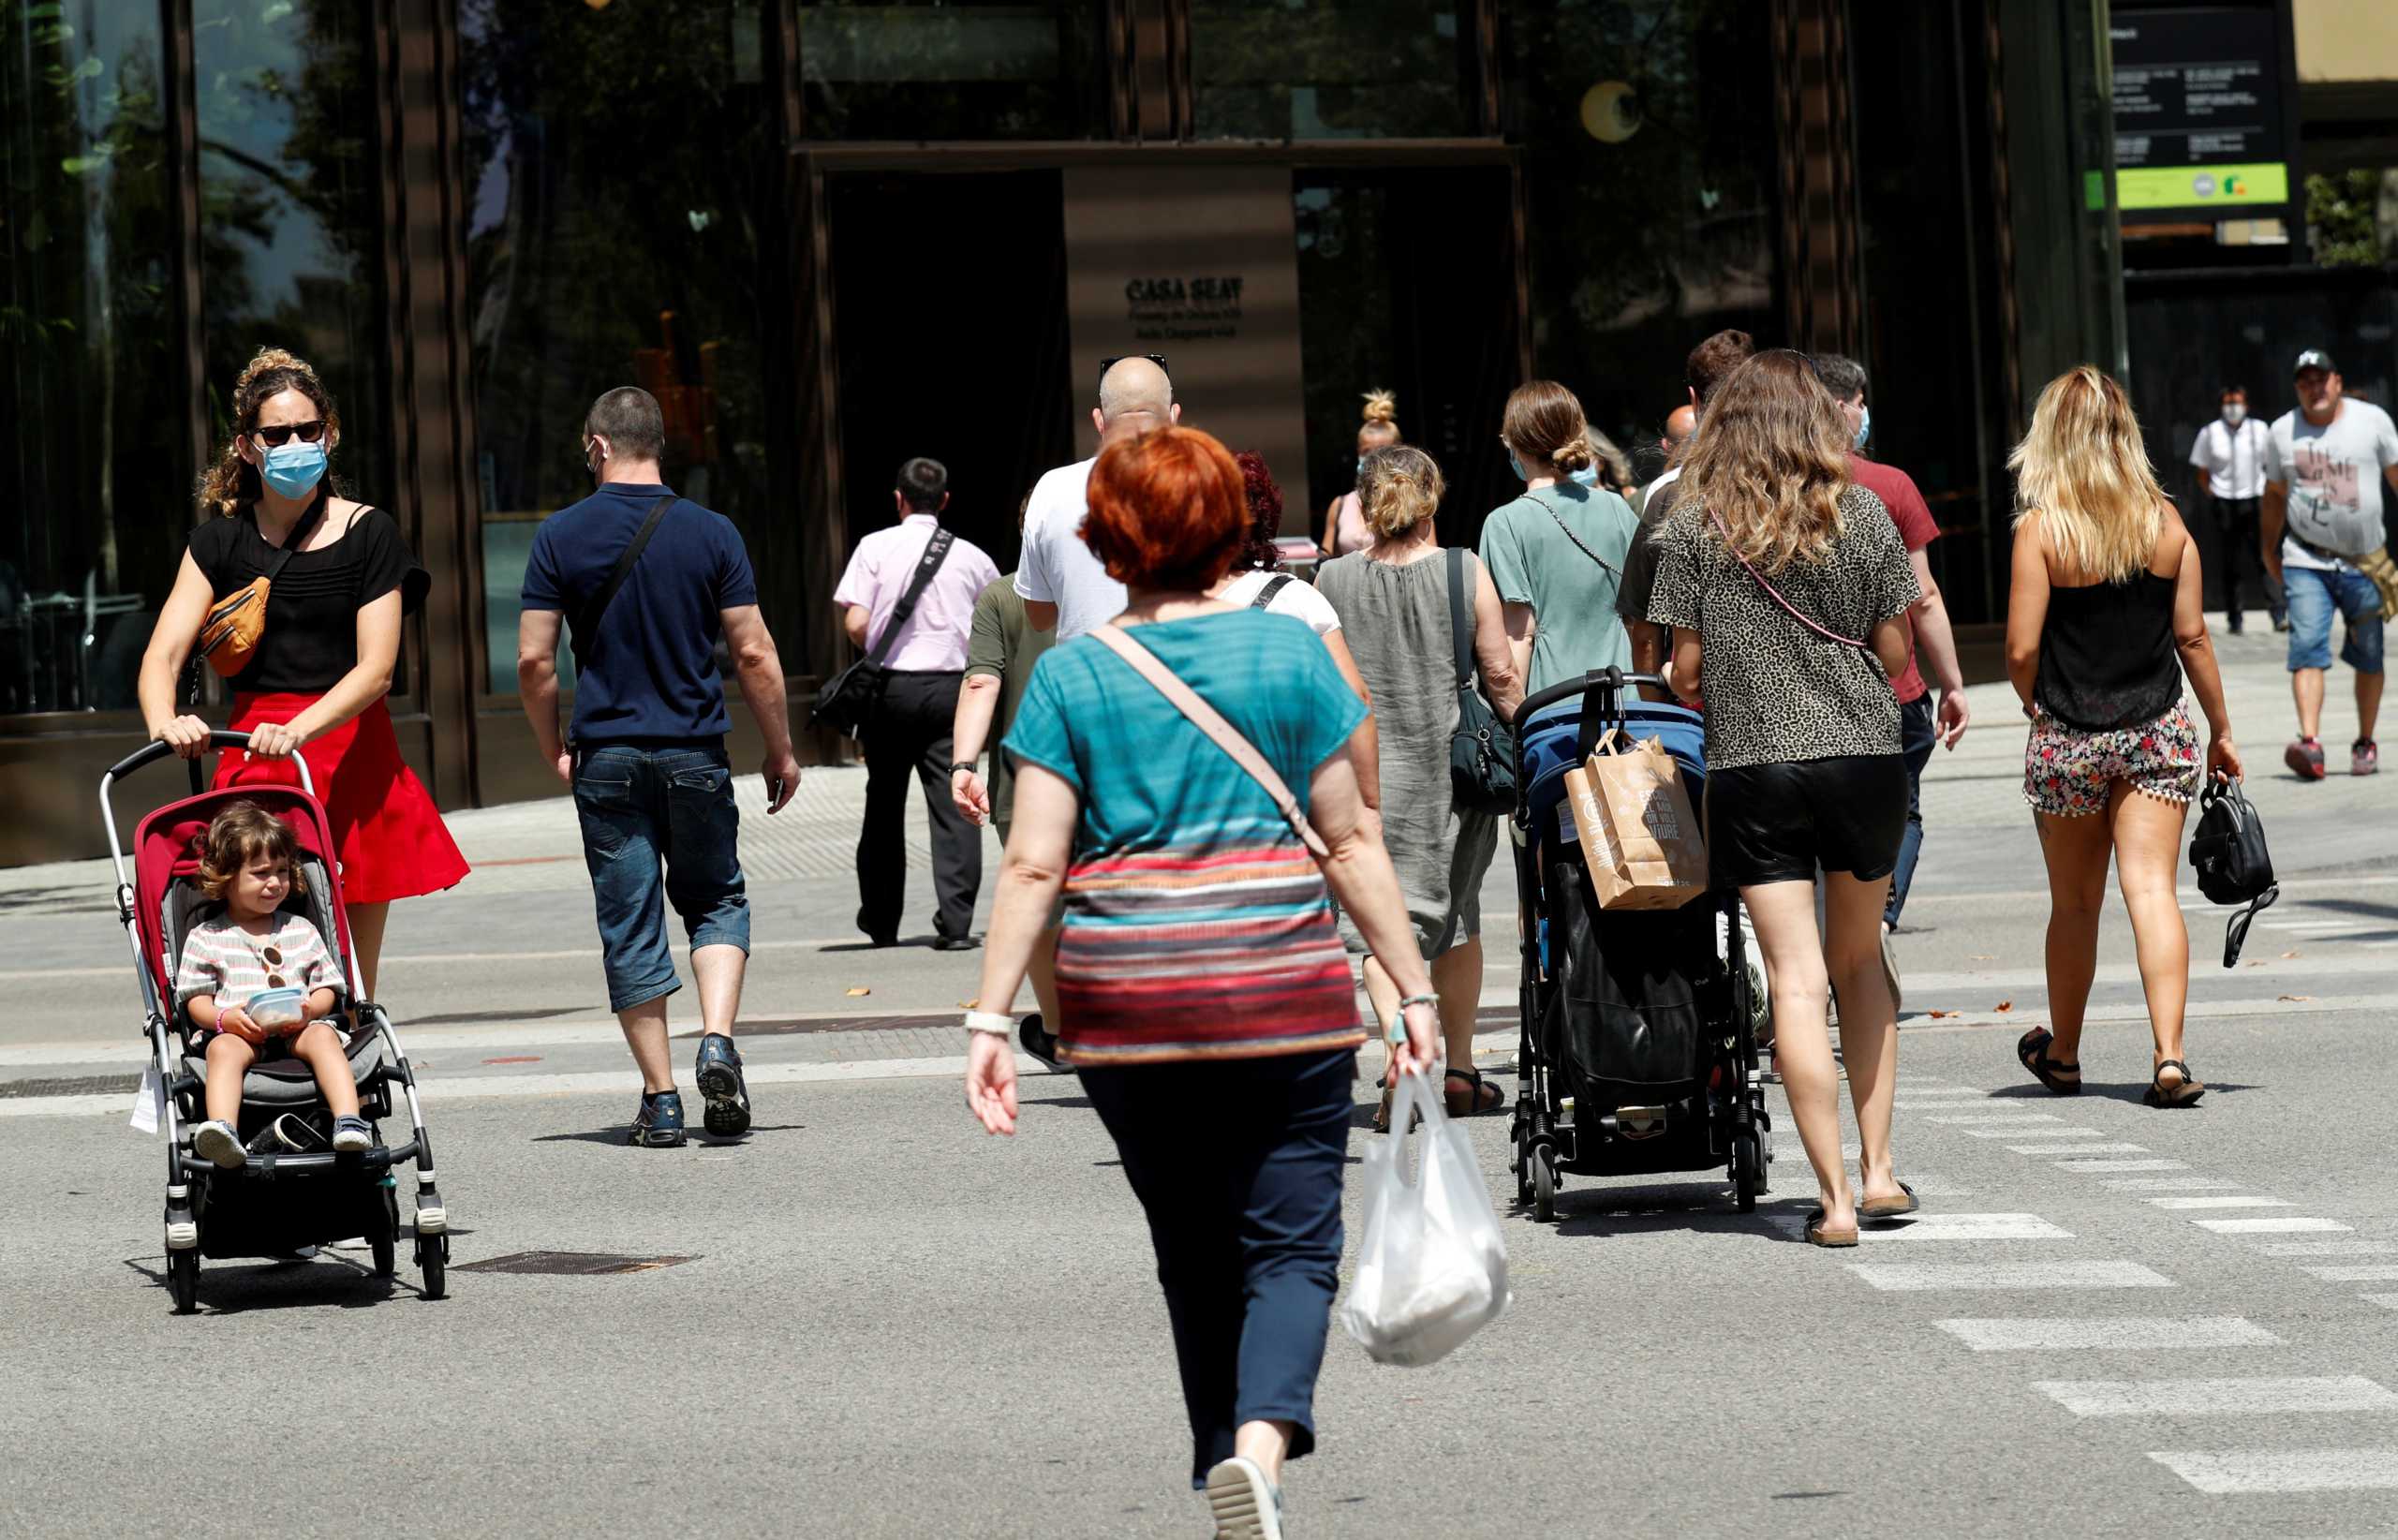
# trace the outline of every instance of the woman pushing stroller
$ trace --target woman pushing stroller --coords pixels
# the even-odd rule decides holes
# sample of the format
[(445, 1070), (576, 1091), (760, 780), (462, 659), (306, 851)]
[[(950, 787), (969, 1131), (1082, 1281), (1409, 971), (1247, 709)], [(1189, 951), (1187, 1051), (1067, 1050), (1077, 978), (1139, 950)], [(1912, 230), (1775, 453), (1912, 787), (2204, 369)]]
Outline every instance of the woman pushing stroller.
[(254, 1063), (288, 1053), (307, 1063), (333, 1117), (333, 1148), (344, 1152), (365, 1150), (373, 1143), (340, 1033), (329, 1019), (338, 1008), (340, 969), (313, 923), (279, 908), (303, 881), (296, 870), (297, 843), (289, 826), (253, 802), (229, 804), (206, 830), (200, 875), (201, 893), (226, 906), (223, 914), (196, 927), (183, 949), (174, 993), (206, 1036), (206, 1120), (194, 1131), (194, 1153), (224, 1168), (241, 1167), (248, 1156), (236, 1128), (245, 1075)]

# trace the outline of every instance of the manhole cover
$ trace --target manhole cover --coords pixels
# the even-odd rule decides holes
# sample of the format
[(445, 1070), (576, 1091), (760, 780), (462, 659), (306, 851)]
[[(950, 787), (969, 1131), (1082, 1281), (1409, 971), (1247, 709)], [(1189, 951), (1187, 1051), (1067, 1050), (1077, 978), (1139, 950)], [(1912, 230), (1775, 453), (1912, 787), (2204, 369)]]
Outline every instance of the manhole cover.
[(688, 1255), (639, 1256), (619, 1254), (552, 1251), (533, 1251), (504, 1255), (459, 1266), (455, 1271), (545, 1275), (606, 1275), (653, 1270), (697, 1259)]

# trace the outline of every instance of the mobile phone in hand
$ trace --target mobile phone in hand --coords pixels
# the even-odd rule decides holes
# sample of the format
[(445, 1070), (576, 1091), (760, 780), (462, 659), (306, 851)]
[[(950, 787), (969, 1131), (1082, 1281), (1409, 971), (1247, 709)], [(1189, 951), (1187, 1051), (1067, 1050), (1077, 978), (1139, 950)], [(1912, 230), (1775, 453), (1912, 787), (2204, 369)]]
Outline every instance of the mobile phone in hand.
[(766, 781), (766, 788), (769, 814), (774, 813), (782, 803), (784, 792), (785, 782), (779, 778), (774, 778)]

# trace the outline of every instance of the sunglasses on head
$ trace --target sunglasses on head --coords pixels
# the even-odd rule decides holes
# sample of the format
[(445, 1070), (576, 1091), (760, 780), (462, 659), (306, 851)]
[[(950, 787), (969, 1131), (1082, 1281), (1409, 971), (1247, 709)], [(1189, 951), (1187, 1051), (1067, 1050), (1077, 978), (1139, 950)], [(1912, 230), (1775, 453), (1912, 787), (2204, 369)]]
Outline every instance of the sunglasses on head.
[(1100, 362), (1099, 373), (1102, 383), (1110, 369), (1126, 359), (1133, 357), (1144, 359), (1157, 366), (1161, 372), (1171, 376), (1165, 356), (1154, 353), (1134, 355), (1118, 355), (1103, 358)]
[(327, 423), (321, 419), (298, 423), (259, 427), (252, 430), (251, 437), (271, 447), (281, 447), (295, 436), (304, 442), (314, 443), (321, 438), (326, 429)]

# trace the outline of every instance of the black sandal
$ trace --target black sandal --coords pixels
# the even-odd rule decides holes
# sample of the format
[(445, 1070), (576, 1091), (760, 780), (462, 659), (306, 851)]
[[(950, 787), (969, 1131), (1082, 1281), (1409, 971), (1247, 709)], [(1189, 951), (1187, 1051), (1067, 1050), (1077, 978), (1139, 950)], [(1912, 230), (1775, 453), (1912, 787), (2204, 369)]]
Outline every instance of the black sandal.
[(2026, 1069), (2055, 1095), (2078, 1095), (2083, 1089), (2078, 1061), (2070, 1062), (2048, 1059), (2046, 1051), (2054, 1036), (2048, 1029), (2035, 1027), (2030, 1029), (2018, 1041), (2018, 1058)]
[[(1482, 1074), (1476, 1069), (1449, 1068), (1445, 1070), (1443, 1100), (1447, 1099), (1445, 1080), (1458, 1079), (1467, 1081), (1471, 1086), (1469, 1108), (1462, 1112), (1449, 1111), (1452, 1118), (1474, 1117), (1494, 1114), (1504, 1109), (1505, 1094), (1497, 1087), (1487, 1083)], [(1489, 1093), (1488, 1101), (1483, 1098), (1486, 1091)]]
[[(2196, 1104), (2208, 1089), (2197, 1077), (2184, 1061), (2169, 1059), (2158, 1065), (2152, 1085), (2142, 1098), (2149, 1106), (2159, 1108), (2189, 1107)], [(2178, 1086), (2169, 1088), (2162, 1084), (2161, 1076), (2168, 1068), (2179, 1071), (2182, 1078)]]

